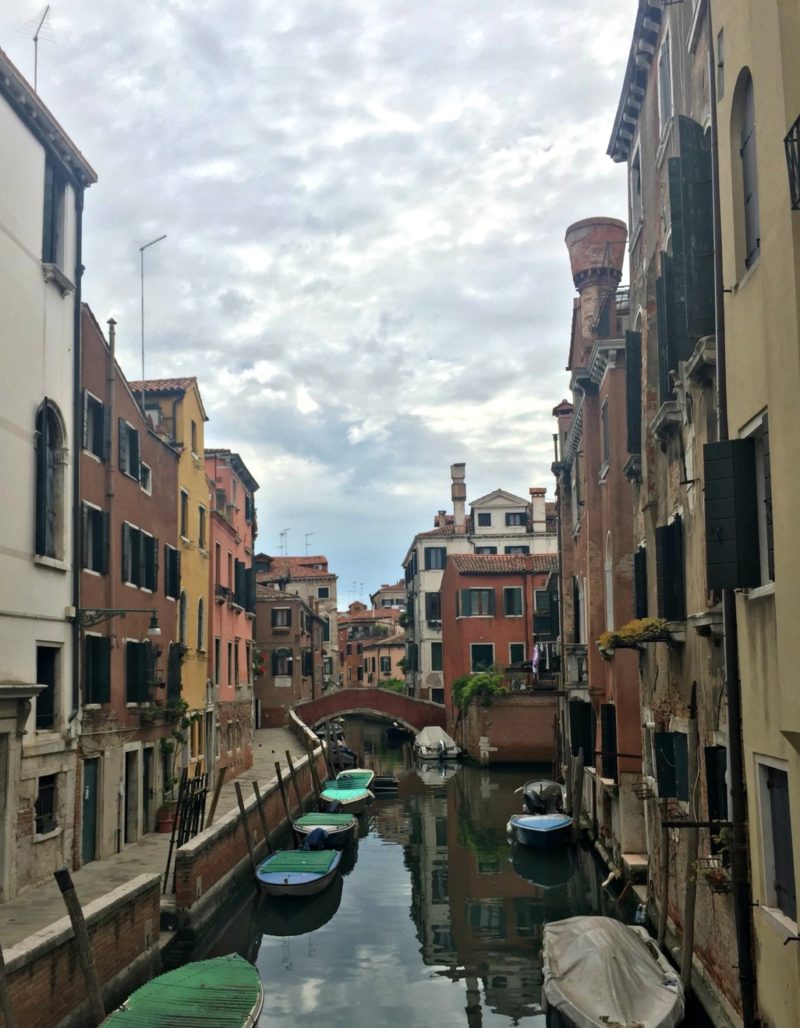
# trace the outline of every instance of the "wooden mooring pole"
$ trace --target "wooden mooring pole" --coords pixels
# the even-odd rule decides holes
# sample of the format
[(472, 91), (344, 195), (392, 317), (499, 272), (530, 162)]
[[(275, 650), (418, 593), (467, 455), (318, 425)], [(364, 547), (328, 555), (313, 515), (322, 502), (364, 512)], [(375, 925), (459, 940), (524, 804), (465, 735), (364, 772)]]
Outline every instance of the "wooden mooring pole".
[(227, 767), (223, 767), (219, 769), (211, 803), (205, 825), (206, 828), (210, 827), (214, 820), (215, 814), (224, 780)]
[(288, 824), (291, 829), (292, 819), (289, 807), (286, 791), (283, 780), (281, 770), (280, 763), (276, 761), (275, 766), (279, 787)]
[(296, 774), (291, 757), (291, 753), (287, 750), (285, 753), (292, 783), (297, 797), (299, 812), (302, 815), (304, 807), (302, 798)]
[(321, 787), (317, 773), (315, 750), (307, 738), (305, 740), (305, 747), (308, 755), (309, 767), (312, 783), (318, 803), (321, 798)]
[(79, 960), (85, 980), (90, 1011), (95, 1025), (101, 1024), (106, 1015), (99, 979), (91, 950), (88, 932), (80, 903), (78, 898), (68, 869), (62, 868), (53, 873), (63, 898), (71, 921)]
[(267, 853), (271, 853), (272, 849), (269, 837), (269, 830), (265, 812), (258, 784), (254, 779), (252, 785), (257, 801), (257, 807), (262, 827)]
[(2, 947), (0, 944), (0, 1012), (2, 1012), (6, 1028), (17, 1028), (18, 1024), (11, 1002), (10, 993), (7, 980), (3, 955)]
[(236, 781), (234, 784), (243, 827), (251, 863), (254, 873), (257, 866), (252, 836), (242, 794), (240, 781)]

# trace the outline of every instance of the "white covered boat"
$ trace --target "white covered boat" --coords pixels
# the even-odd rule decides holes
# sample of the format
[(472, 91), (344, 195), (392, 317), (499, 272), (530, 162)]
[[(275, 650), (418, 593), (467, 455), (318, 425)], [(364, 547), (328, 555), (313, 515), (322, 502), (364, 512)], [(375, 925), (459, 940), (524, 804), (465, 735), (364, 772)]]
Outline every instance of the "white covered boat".
[(543, 1004), (548, 1013), (547, 1028), (607, 1028), (610, 1024), (622, 1028), (673, 1028), (682, 1022), (684, 1014), (684, 997), (679, 975), (668, 963), (644, 928), (626, 925), (611, 918), (600, 916), (577, 916), (545, 925), (543, 937)]
[(419, 759), (436, 761), (455, 760), (460, 757), (461, 751), (457, 744), (444, 730), (437, 726), (427, 726), (418, 733), (414, 741), (414, 753)]

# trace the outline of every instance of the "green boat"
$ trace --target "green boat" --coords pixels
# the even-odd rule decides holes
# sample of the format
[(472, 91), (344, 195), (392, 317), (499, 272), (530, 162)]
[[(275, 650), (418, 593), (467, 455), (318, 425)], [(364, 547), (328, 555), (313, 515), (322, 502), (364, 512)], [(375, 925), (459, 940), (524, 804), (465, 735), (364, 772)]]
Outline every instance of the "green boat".
[(357, 784), (366, 789), (370, 789), (375, 779), (375, 773), (372, 769), (356, 768), (344, 770), (339, 772), (336, 777), (337, 783)]
[(342, 781), (338, 780), (325, 782), (321, 795), (321, 801), (326, 809), (346, 812), (357, 815), (363, 812), (367, 806), (373, 802), (374, 796), (372, 792), (357, 782)]
[(257, 1024), (264, 1002), (263, 987), (257, 969), (240, 955), (231, 954), (202, 961), (189, 963), (155, 978), (134, 992), (122, 1005), (102, 1022), (103, 1026), (118, 1028), (229, 1028), (252, 1028)]
[(321, 828), (326, 834), (326, 847), (331, 848), (342, 846), (354, 840), (357, 822), (354, 816), (349, 813), (310, 812), (303, 815), (293, 822), (293, 829), (302, 841), (316, 829)]

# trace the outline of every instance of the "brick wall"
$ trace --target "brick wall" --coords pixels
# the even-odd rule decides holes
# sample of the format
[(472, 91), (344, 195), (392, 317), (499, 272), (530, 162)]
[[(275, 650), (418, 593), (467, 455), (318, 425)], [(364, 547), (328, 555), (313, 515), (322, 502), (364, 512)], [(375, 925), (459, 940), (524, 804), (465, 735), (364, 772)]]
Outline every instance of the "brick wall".
[[(125, 885), (86, 906), (84, 912), (92, 951), (108, 1010), (150, 976), (159, 961), (160, 880), (158, 875), (141, 875)], [(5, 952), (6, 973), (13, 1008), (20, 1028), (45, 1028), (57, 1024), (81, 1026), (93, 1023), (81, 1007), (87, 996), (69, 918), (65, 917)], [(5, 1021), (0, 1013), (0, 1026), (5, 1026)]]
[(554, 757), (556, 705), (556, 695), (529, 696), (525, 695), (493, 698), (490, 707), (469, 706), (464, 717), (463, 744), (471, 758), (477, 761), (480, 757), (479, 741), (482, 736), (488, 737), (490, 746), (495, 748), (489, 755), (490, 763), (514, 763), (551, 762)]

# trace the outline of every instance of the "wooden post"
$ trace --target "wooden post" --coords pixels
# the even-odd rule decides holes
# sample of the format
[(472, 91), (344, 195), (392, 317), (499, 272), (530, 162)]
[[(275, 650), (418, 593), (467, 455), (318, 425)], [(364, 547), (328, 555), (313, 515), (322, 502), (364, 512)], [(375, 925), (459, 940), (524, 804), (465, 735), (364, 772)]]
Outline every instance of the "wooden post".
[(255, 873), (257, 865), (252, 836), (241, 790), (241, 784), (237, 780), (234, 784), (239, 808), (252, 867)]
[(297, 796), (299, 812), (301, 814), (303, 813), (304, 807), (302, 798), (297, 778), (290, 753), (287, 749), (286, 753), (286, 757), (292, 782)]
[(0, 1011), (3, 1016), (6, 1028), (17, 1028), (18, 1023), (11, 1002), (10, 995), (6, 975), (2, 947), (0, 944)]
[(321, 788), (316, 767), (316, 757), (314, 748), (306, 737), (305, 742), (305, 746), (308, 756), (310, 773), (314, 790), (318, 801), (321, 796)]
[(69, 870), (63, 867), (53, 873), (63, 898), (71, 921), (79, 960), (83, 973), (86, 985), (91, 1016), (95, 1025), (101, 1024), (106, 1015), (99, 979), (91, 950), (88, 932), (79, 900), (75, 891)]
[(254, 779), (252, 785), (257, 801), (257, 806), (264, 836), (267, 852), (271, 854), (272, 850), (269, 838), (269, 830), (258, 784)]
[(292, 820), (284, 784), (281, 771), (280, 763), (276, 761), (275, 767), (280, 791), (289, 826), (291, 827)]
[(573, 840), (577, 840), (580, 834), (580, 819), (582, 808), (583, 782), (584, 776), (583, 772), (584, 768), (583, 751), (581, 747), (577, 756), (574, 760), (573, 769), (572, 793), (571, 802), (571, 812), (573, 819), (573, 825), (572, 830)]
[(206, 821), (205, 827), (207, 828), (211, 826), (214, 820), (215, 814), (224, 780), (227, 768), (223, 767), (219, 769), (210, 807)]
[[(187, 781), (187, 769), (183, 768), (181, 774), (178, 795), (173, 822), (163, 883), (162, 894), (166, 894), (169, 878), (169, 874), (172, 860), (173, 850), (175, 846), (179, 823), (183, 815), (184, 805), (184, 799)], [(174, 887), (174, 875), (173, 877), (173, 889)]]

